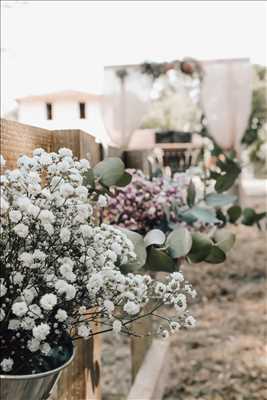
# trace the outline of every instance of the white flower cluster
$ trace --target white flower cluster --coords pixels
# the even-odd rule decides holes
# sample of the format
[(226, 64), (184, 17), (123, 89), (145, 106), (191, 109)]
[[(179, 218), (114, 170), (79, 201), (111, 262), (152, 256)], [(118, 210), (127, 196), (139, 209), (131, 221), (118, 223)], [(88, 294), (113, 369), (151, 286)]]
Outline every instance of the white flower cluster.
[[(194, 297), (195, 293), (184, 281), (181, 273), (175, 273), (167, 277), (165, 283), (158, 282), (145, 275), (129, 273), (123, 273), (123, 266), (136, 260), (133, 243), (129, 240), (124, 232), (112, 226), (96, 223), (94, 209), (108, 205), (106, 197), (89, 186), (83, 186), (83, 175), (90, 167), (87, 160), (76, 161), (69, 149), (60, 149), (58, 153), (48, 153), (41, 149), (36, 149), (31, 157), (23, 156), (18, 159), (18, 169), (6, 172), (1, 178), (1, 234), (0, 239), (1, 263), (4, 267), (0, 282), (1, 304), (0, 312), (1, 332), (12, 332), (7, 338), (4, 333), (0, 333), (1, 358), (0, 365), (4, 372), (15, 371), (25, 358), (31, 360), (31, 353), (37, 353), (45, 357), (50, 356), (53, 349), (70, 332), (75, 336), (87, 338), (94, 334), (92, 321), (97, 317), (99, 322), (116, 332), (129, 333), (128, 326), (132, 317), (138, 316), (150, 299), (159, 307), (165, 304), (172, 305), (175, 311), (175, 317), (170, 322), (167, 331), (172, 333), (180, 326), (192, 326), (194, 322), (187, 312), (186, 295)], [(35, 371), (35, 365), (29, 361), (30, 368)], [(17, 338), (14, 346), (13, 338)]]

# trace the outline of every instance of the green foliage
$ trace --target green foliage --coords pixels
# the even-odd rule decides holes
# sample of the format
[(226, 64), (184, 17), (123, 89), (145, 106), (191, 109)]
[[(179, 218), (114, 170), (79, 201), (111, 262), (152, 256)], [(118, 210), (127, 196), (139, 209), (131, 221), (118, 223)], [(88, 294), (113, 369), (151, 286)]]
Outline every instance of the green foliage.
[(220, 168), (221, 172), (222, 173), (215, 173), (214, 177), (216, 181), (215, 188), (215, 190), (219, 193), (221, 193), (229, 189), (233, 186), (241, 171), (241, 169), (237, 162), (236, 162), (228, 157), (227, 158), (226, 156), (224, 161), (218, 160), (216, 165)]
[(190, 232), (185, 228), (183, 226), (172, 231), (169, 235), (166, 242), (167, 247), (170, 254), (173, 258), (177, 258), (186, 256), (190, 250), (192, 246), (192, 238)]
[(211, 193), (207, 195), (205, 199), (208, 206), (215, 207), (221, 207), (229, 205), (234, 203), (237, 199), (237, 197), (236, 196), (225, 194)]
[(168, 255), (165, 251), (152, 247), (150, 247), (147, 252), (147, 256), (146, 263), (144, 267), (145, 270), (154, 271), (175, 272), (173, 271), (177, 270), (178, 265), (175, 260)]
[(190, 208), (194, 206), (196, 197), (196, 193), (195, 186), (192, 180), (191, 179), (189, 186), (188, 185), (187, 196), (187, 203)]
[(92, 169), (88, 169), (83, 175), (83, 185), (86, 187), (94, 189), (95, 187), (95, 177), (94, 173)]
[(214, 238), (216, 242), (216, 245), (225, 253), (226, 253), (231, 250), (235, 243), (235, 236), (232, 232), (228, 231), (225, 229), (220, 229), (215, 232)]
[(137, 257), (135, 261), (131, 263), (126, 264), (122, 266), (122, 270), (126, 272), (134, 272), (139, 270), (144, 266), (146, 262), (147, 254), (145, 242), (143, 236), (135, 232), (126, 229), (120, 228), (127, 236), (129, 240), (130, 239), (134, 245), (134, 250)]
[(151, 245), (163, 245), (165, 242), (165, 235), (161, 230), (157, 229), (153, 229), (146, 234), (144, 238), (145, 246), (147, 247)]
[(232, 206), (227, 210), (227, 212), (229, 218), (229, 222), (231, 223), (235, 223), (240, 217), (242, 213), (242, 210), (240, 206), (236, 205)]
[(210, 208), (201, 207), (197, 207), (197, 206), (182, 214), (184, 215), (183, 216), (188, 218), (190, 219), (191, 217), (193, 221), (198, 220), (204, 223), (212, 224), (216, 223), (220, 222), (219, 221), (216, 216), (215, 210)]
[(213, 244), (212, 240), (205, 235), (200, 233), (193, 233), (192, 236), (192, 246), (190, 251), (188, 255), (189, 260), (194, 263), (198, 263), (204, 261), (209, 254), (212, 248)]
[(250, 226), (256, 223), (259, 223), (259, 221), (266, 217), (267, 213), (266, 212), (258, 213), (253, 209), (251, 208), (246, 208), (243, 210), (243, 214), (242, 223), (245, 225)]
[(129, 177), (125, 175), (125, 168), (124, 164), (120, 158), (107, 158), (96, 165), (93, 170), (95, 177), (97, 177), (102, 185), (108, 188), (112, 186), (121, 185), (123, 186), (128, 184)]
[(215, 245), (213, 245), (208, 255), (205, 259), (205, 261), (209, 263), (216, 264), (224, 262), (226, 258), (226, 256), (223, 250), (219, 247)]

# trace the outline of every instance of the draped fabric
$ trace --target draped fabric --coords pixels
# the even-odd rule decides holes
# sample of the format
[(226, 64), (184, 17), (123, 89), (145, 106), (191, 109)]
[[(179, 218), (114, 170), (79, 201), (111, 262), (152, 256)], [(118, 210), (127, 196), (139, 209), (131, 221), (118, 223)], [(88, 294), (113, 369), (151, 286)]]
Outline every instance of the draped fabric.
[(102, 110), (103, 114), (103, 118), (106, 130), (110, 139), (110, 144), (123, 149), (127, 149), (133, 132), (140, 127), (141, 120), (147, 111), (150, 101), (150, 94), (152, 86), (152, 79), (141, 73), (140, 67), (136, 66), (120, 67), (111, 67), (105, 68), (104, 85), (104, 98)]
[(246, 129), (251, 110), (252, 80), (252, 70), (251, 65), (248, 59), (242, 59), (238, 60), (232, 60), (203, 62), (202, 65), (204, 72), (204, 76), (201, 91), (201, 101), (204, 112), (207, 119), (208, 129), (210, 133), (221, 147), (225, 149), (236, 149), (239, 153), (240, 143), (241, 139)]

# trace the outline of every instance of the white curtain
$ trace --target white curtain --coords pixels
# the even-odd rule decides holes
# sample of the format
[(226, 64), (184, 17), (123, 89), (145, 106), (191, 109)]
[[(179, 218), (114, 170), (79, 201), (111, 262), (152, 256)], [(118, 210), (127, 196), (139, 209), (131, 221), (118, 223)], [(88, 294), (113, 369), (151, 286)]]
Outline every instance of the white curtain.
[[(123, 149), (127, 149), (132, 135), (135, 130), (139, 128), (143, 117), (147, 111), (150, 101), (150, 95), (152, 84), (152, 80), (147, 76), (141, 73), (139, 66), (129, 66), (125, 67), (109, 67), (105, 68), (104, 87), (103, 118), (106, 130), (110, 139), (110, 144)], [(117, 74), (122, 71), (126, 72), (125, 76), (121, 79)]]
[(204, 75), (201, 92), (201, 101), (206, 116), (209, 131), (219, 145), (225, 149), (234, 149), (239, 153), (240, 145), (240, 141), (246, 129), (251, 109), (252, 79), (252, 70), (251, 65), (248, 59), (242, 59), (238, 60), (208, 61), (202, 63)]

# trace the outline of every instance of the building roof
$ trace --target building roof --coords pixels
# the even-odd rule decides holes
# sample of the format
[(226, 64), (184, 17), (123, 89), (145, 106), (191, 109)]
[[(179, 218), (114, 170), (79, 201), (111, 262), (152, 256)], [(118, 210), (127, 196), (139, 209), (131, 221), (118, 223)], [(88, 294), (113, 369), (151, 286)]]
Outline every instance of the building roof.
[(46, 94), (34, 95), (30, 95), (22, 97), (16, 98), (16, 100), (18, 103), (22, 101), (33, 101), (38, 100), (50, 102), (50, 101), (54, 101), (60, 99), (73, 99), (81, 101), (94, 100), (102, 98), (102, 96), (97, 94), (80, 91), (72, 90), (62, 90), (64, 91), (52, 92)]

